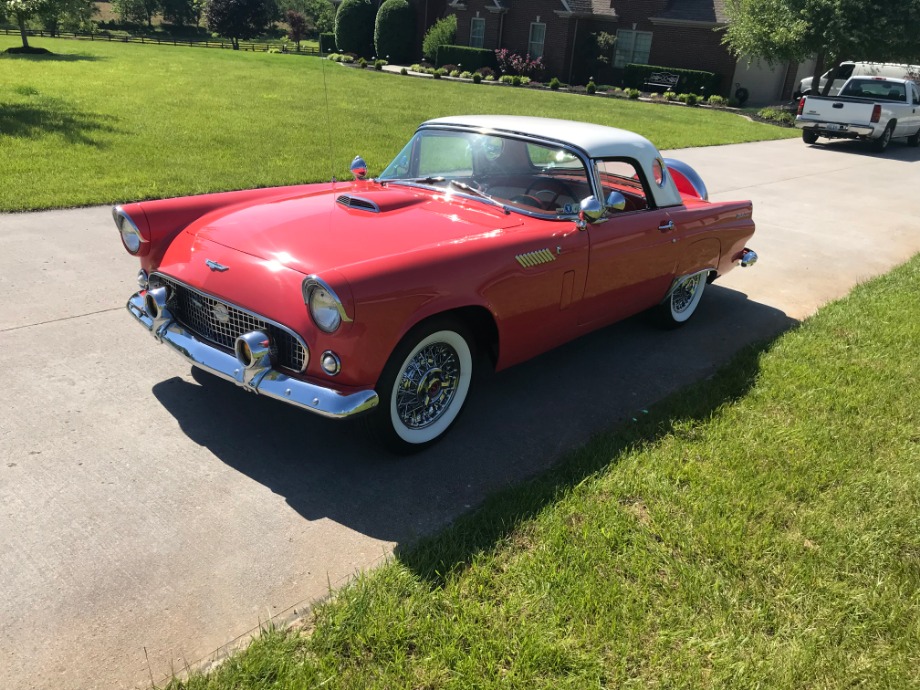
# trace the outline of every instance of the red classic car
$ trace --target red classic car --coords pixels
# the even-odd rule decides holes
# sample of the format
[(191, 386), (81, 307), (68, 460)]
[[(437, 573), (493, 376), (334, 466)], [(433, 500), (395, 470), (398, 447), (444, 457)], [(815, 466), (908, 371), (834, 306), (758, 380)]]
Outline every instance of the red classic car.
[(362, 414), (374, 436), (396, 452), (416, 451), (440, 439), (455, 421), (468, 396), (474, 367), (486, 364), (502, 370), (588, 332), (652, 307), (667, 326), (682, 325), (694, 313), (706, 284), (737, 265), (753, 265), (757, 255), (745, 246), (754, 231), (750, 201), (711, 203), (699, 175), (680, 161), (665, 160), (647, 139), (626, 131), (592, 124), (526, 117), (464, 116), (426, 121), (377, 179), (366, 179), (366, 164), (358, 157), (352, 164), (355, 181), (261, 189), (128, 204), (112, 210), (126, 250), (141, 259), (140, 290), (128, 300), (127, 310), (159, 340), (200, 368), (259, 393), (333, 419)]

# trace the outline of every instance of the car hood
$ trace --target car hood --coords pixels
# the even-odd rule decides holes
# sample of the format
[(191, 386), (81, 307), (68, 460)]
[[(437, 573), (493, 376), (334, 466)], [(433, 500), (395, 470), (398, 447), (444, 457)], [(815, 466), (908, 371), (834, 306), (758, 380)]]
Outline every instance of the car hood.
[(318, 273), (331, 268), (341, 269), (370, 260), (488, 237), (501, 230), (522, 224), (522, 217), (486, 203), (445, 192), (366, 181), (291, 197), (275, 198), (264, 202), (235, 206), (211, 212), (189, 226), (185, 231), (197, 237), (306, 274)]

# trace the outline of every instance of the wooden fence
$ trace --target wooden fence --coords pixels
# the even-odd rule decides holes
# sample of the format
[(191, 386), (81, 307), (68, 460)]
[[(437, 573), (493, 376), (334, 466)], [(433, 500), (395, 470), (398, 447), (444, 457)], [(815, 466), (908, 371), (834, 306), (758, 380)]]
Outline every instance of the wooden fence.
[[(148, 44), (182, 46), (225, 49), (233, 49), (232, 43), (226, 41), (151, 37), (147, 36), (113, 35), (106, 33), (89, 33), (57, 32), (54, 36), (49, 32), (41, 30), (26, 30), (28, 37), (60, 38), (82, 40)], [(252, 42), (238, 42), (239, 50), (253, 52), (267, 52), (271, 49), (280, 50), (282, 44), (276, 43)], [(298, 52), (295, 46), (285, 52), (296, 55), (305, 55), (316, 56), (320, 55), (319, 49), (303, 45)], [(0, 29), (0, 34), (20, 36), (19, 29)]]

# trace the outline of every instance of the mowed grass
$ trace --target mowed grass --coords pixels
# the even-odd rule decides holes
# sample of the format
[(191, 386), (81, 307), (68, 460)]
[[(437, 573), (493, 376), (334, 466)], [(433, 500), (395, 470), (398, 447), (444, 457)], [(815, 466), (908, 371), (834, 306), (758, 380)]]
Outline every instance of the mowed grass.
[[(794, 136), (795, 132), (752, 122), (728, 113), (528, 90), (420, 79), (342, 67), (316, 58), (177, 47), (45, 39), (29, 40), (56, 53), (48, 57), (0, 56), (0, 212), (116, 202), (234, 189), (346, 178), (351, 158), (361, 153), (376, 174), (393, 158), (420, 122), (439, 115), (484, 113), (523, 114), (584, 120), (627, 128), (647, 136), (661, 148), (710, 145)], [(0, 37), (0, 51), (18, 43), (16, 36)]]
[(920, 256), (890, 274), (867, 284), (773, 342), (745, 350), (713, 378), (674, 395), (623, 428), (600, 436), (546, 475), (494, 497), (441, 534), (399, 552), (394, 562), (359, 578), (314, 612), (304, 631), (268, 632), (211, 674), (170, 685), (191, 690), (234, 688), (573, 688), (915, 688), (920, 686), (920, 373), (916, 345), (920, 340)]

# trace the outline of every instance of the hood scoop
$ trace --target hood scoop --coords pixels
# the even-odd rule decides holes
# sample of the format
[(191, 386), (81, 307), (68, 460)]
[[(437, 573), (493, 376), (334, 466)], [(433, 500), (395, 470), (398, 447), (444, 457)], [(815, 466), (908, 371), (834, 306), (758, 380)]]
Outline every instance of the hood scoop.
[(342, 194), (337, 197), (336, 202), (348, 208), (374, 213), (380, 213), (380, 207), (373, 201), (369, 199), (348, 194)]

